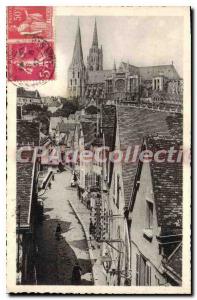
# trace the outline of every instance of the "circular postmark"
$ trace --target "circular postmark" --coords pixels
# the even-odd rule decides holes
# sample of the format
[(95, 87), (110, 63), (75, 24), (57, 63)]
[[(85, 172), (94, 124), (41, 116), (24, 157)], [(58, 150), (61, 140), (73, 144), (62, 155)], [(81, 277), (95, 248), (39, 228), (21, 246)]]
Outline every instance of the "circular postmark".
[(31, 39), (31, 41), (25, 42), (16, 43), (8, 44), (8, 80), (12, 82), (14, 85), (22, 87), (31, 87), (45, 84), (49, 81), (55, 79), (55, 62), (54, 45), (53, 41), (47, 41), (40, 37), (36, 37)]

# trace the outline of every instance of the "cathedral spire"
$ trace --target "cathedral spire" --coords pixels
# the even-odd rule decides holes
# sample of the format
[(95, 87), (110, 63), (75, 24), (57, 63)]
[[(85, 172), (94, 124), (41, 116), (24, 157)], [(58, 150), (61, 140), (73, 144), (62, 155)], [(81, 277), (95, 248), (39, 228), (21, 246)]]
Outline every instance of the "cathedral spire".
[(114, 61), (113, 70), (116, 71), (116, 63), (114, 59)]
[(73, 52), (72, 65), (83, 64), (84, 64), (83, 61), (83, 54), (81, 40), (81, 33), (80, 29), (79, 18), (78, 19), (78, 23), (76, 35), (75, 42), (74, 50)]
[(95, 19), (95, 23), (94, 28), (93, 39), (92, 46), (94, 46), (98, 47), (98, 41), (97, 28), (96, 17)]

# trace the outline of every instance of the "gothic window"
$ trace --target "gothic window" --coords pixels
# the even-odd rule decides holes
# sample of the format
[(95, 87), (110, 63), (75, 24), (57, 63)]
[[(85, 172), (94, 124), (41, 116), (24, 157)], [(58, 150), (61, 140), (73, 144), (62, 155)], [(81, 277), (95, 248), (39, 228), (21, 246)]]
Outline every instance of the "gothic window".
[(107, 91), (108, 93), (112, 93), (113, 91), (112, 80), (108, 80), (107, 83)]
[(78, 71), (78, 79), (80, 74)]
[(70, 85), (72, 86), (72, 78), (70, 81)]
[(77, 85), (77, 79), (75, 79), (75, 85)]
[(75, 72), (73, 70), (73, 79), (75, 76)]
[(117, 80), (115, 86), (116, 84), (116, 89), (121, 92), (122, 91), (124, 91), (125, 87), (125, 81), (123, 79), (119, 79)]
[(134, 78), (130, 78), (130, 93), (132, 90), (133, 92), (136, 86), (136, 79)]

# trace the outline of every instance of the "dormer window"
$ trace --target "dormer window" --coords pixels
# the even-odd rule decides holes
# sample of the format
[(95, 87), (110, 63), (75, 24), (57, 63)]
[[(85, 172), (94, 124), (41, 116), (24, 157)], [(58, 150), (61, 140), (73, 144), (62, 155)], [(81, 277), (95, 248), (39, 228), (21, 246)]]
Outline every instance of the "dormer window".
[(143, 232), (143, 236), (148, 240), (150, 241), (148, 242), (151, 242), (153, 237), (153, 202), (148, 200), (146, 202), (146, 217), (145, 224), (146, 224), (144, 229)]

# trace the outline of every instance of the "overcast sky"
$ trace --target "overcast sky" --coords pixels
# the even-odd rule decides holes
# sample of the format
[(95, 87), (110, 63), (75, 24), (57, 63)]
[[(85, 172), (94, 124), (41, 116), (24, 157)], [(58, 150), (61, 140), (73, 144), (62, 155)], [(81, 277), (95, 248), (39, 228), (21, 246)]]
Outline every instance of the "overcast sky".
[[(103, 49), (103, 55), (104, 69), (112, 69), (114, 59), (118, 67), (121, 60), (137, 66), (145, 66), (165, 64), (169, 64), (173, 61), (178, 72), (182, 77), (183, 49), (183, 17), (124, 17), (106, 17), (96, 16), (98, 33), (99, 47), (102, 43)], [(56, 79), (38, 88), (42, 95), (47, 95), (66, 96), (67, 82), (67, 71), (72, 58), (72, 54), (74, 45), (77, 25), (77, 17), (67, 16), (58, 16), (55, 20), (55, 31)], [(84, 61), (86, 65), (88, 52), (92, 42), (95, 17), (79, 17), (80, 23)]]

